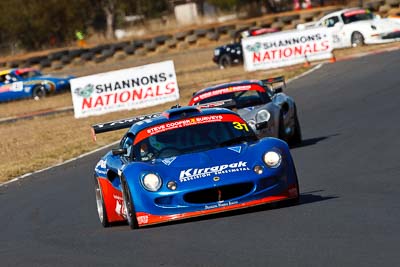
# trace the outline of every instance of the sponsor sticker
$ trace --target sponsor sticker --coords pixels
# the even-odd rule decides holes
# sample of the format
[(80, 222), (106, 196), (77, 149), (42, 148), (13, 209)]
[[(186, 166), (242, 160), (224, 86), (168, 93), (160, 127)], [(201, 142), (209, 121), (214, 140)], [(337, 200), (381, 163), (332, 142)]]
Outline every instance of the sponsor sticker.
[(202, 124), (220, 122), (234, 122), (237, 127), (246, 127), (242, 125), (246, 125), (244, 121), (240, 119), (237, 115), (231, 114), (217, 114), (215, 115), (208, 115), (173, 121), (168, 122), (161, 124), (156, 125), (145, 129), (138, 133), (134, 144), (138, 143), (142, 140), (148, 137), (167, 131), (185, 127)]
[(219, 165), (203, 168), (190, 168), (185, 170), (181, 170), (179, 177), (180, 182), (185, 182), (193, 180), (202, 178), (209, 177), (212, 175), (218, 175), (238, 172), (249, 171), (251, 170), (247, 167), (247, 162), (243, 161), (238, 161), (240, 162), (236, 162), (228, 164)]

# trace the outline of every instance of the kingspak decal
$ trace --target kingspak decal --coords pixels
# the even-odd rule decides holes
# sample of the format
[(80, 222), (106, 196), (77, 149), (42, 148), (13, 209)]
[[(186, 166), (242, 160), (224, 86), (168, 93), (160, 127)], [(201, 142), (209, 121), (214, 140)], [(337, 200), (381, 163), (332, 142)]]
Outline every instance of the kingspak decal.
[(190, 168), (185, 170), (181, 170), (179, 178), (180, 182), (185, 182), (196, 179), (208, 177), (212, 175), (218, 175), (236, 172), (249, 171), (251, 170), (247, 167), (247, 162), (241, 161), (234, 163), (214, 166), (205, 168)]

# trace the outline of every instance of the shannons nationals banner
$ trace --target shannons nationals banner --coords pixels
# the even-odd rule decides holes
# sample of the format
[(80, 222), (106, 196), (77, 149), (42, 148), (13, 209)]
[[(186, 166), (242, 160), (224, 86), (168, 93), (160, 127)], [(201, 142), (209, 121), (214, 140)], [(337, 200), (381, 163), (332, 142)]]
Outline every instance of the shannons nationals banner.
[(302, 63), (309, 61), (327, 59), (332, 57), (333, 44), (331, 30), (323, 27), (319, 28), (316, 28), (298, 31), (285, 31), (259, 36), (250, 37), (242, 39), (242, 44), (245, 68), (247, 71), (251, 71), (281, 67)]
[(179, 91), (173, 61), (163, 61), (165, 62), (156, 63), (142, 66), (77, 78), (71, 80), (71, 90), (75, 116), (77, 118), (103, 114), (116, 111), (144, 108), (179, 99)]

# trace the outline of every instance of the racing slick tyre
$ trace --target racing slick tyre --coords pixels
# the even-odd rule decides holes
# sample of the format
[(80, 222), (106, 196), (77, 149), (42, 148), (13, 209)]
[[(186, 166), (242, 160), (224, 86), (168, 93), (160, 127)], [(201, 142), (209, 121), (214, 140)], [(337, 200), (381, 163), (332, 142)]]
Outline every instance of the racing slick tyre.
[(278, 135), (277, 139), (278, 138), (286, 142), (287, 142), (287, 138), (286, 137), (284, 123), (283, 115), (281, 112), (279, 115)]
[(294, 131), (292, 136), (290, 139), (290, 145), (299, 145), (302, 141), (302, 137), (300, 124), (298, 119), (297, 110), (295, 106), (294, 108), (294, 112), (295, 116), (294, 121)]
[(38, 100), (44, 98), (46, 95), (46, 90), (44, 86), (42, 85), (38, 85), (34, 87), (32, 91), (32, 97), (34, 100)]
[(228, 55), (222, 55), (218, 62), (219, 63), (219, 67), (222, 69), (224, 69), (228, 67), (231, 67), (232, 63), (232, 60), (230, 56)]
[(300, 200), (299, 185), (297, 181), (297, 193), (298, 193), (296, 198), (293, 198), (285, 201), (284, 205), (288, 206), (292, 206), (297, 205), (300, 203)]
[(363, 46), (364, 44), (364, 38), (362, 34), (360, 32), (356, 31), (352, 33), (351, 39), (351, 43), (352, 47), (354, 47)]
[(126, 213), (127, 221), (131, 229), (137, 229), (138, 227), (138, 223), (136, 217), (136, 213), (134, 207), (134, 205), (130, 190), (125, 178), (121, 176), (121, 182), (123, 198), (124, 204), (126, 209)]
[(103, 197), (101, 188), (97, 178), (95, 177), (94, 176), (95, 182), (95, 191), (97, 210), (100, 221), (103, 226), (103, 227), (107, 227), (110, 225), (108, 219), (106, 210)]

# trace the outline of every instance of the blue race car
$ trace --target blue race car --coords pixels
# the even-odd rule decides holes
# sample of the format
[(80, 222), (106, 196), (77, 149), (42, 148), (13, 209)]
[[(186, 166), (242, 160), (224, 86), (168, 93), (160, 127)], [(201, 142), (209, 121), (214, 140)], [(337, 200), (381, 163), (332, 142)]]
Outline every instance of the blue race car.
[(70, 80), (75, 76), (55, 77), (48, 75), (44, 75), (38, 70), (31, 68), (23, 68), (21, 69), (12, 69), (0, 71), (0, 102), (15, 100), (25, 98), (32, 98), (37, 100), (44, 97), (49, 94), (65, 91), (70, 89)]
[(118, 147), (113, 149), (100, 159), (95, 168), (94, 176), (97, 208), (100, 221), (105, 228), (115, 222), (127, 221), (132, 229), (144, 226), (233, 210), (280, 201), (299, 202), (299, 187), (295, 167), (287, 143), (279, 139), (270, 137), (259, 139), (248, 124), (237, 114), (225, 108), (213, 108), (199, 109), (195, 107), (177, 107), (164, 112), (111, 122), (93, 125), (93, 134), (128, 128)]

